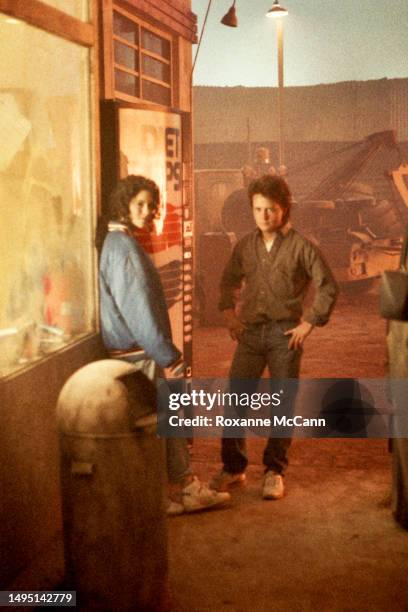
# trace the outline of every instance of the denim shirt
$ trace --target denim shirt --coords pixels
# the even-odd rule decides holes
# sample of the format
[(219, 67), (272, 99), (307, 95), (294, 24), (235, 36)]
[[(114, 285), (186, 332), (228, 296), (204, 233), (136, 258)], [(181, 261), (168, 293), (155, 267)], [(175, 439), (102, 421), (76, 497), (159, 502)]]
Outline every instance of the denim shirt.
[(328, 266), (320, 252), (313, 244), (304, 238), (288, 224), (276, 233), (271, 251), (268, 252), (258, 229), (241, 239), (235, 246), (230, 259), (223, 273), (221, 284), (221, 297), (219, 305), (220, 310), (234, 308), (236, 289), (244, 285), (241, 296), (241, 305), (239, 317), (244, 323), (255, 324), (273, 320), (278, 321), (282, 320), (299, 321), (303, 313), (303, 304), (310, 282), (314, 282), (315, 294), (312, 306), (302, 318), (315, 326), (322, 326), (327, 323), (338, 294), (338, 287)]
[(108, 351), (129, 351), (140, 348), (146, 352), (145, 358), (152, 358), (160, 367), (166, 367), (175, 361), (181, 354), (173, 343), (167, 307), (159, 274), (149, 256), (123, 226), (118, 225), (106, 235), (101, 254), (99, 279), (101, 303), (100, 308), (100, 315), (102, 338)]

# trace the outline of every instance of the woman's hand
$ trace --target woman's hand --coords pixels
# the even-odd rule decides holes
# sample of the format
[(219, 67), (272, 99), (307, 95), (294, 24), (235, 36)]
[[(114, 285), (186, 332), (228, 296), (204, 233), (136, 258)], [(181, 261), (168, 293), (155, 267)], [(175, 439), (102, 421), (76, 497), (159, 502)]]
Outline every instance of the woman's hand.
[(186, 363), (184, 361), (181, 355), (177, 360), (164, 369), (165, 377), (170, 379), (179, 378), (182, 376), (186, 367)]

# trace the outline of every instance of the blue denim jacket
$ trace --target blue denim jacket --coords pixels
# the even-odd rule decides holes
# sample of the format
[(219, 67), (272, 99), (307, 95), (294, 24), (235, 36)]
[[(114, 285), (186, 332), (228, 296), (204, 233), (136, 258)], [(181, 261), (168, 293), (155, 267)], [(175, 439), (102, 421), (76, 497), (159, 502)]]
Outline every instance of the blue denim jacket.
[(140, 347), (146, 354), (139, 354), (139, 358), (152, 358), (160, 367), (166, 367), (175, 361), (181, 354), (173, 343), (168, 313), (160, 277), (151, 259), (133, 237), (127, 233), (124, 226), (117, 225), (105, 238), (101, 255), (99, 280), (100, 286), (100, 314), (102, 338), (108, 351), (131, 351)]

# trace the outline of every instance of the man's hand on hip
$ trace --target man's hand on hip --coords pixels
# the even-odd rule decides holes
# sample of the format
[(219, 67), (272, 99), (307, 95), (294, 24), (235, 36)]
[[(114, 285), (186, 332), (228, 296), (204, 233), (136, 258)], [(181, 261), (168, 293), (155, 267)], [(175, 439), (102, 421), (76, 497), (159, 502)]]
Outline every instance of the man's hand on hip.
[(288, 348), (295, 350), (301, 348), (304, 342), (307, 337), (311, 332), (313, 328), (312, 324), (306, 321), (304, 321), (297, 326), (285, 332), (286, 336), (290, 335), (291, 337), (289, 341)]
[(223, 311), (225, 321), (231, 337), (233, 340), (238, 341), (244, 330), (246, 329), (244, 324), (237, 318), (233, 309), (228, 309)]

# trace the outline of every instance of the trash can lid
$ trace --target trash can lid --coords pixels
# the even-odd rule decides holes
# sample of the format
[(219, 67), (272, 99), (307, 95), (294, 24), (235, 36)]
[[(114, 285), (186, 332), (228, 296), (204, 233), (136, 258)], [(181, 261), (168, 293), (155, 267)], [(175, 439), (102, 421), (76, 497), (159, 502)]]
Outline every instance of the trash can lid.
[(59, 430), (63, 433), (73, 435), (115, 435), (140, 430), (137, 421), (141, 417), (155, 412), (155, 385), (132, 364), (121, 360), (107, 359), (91, 363), (77, 370), (67, 381), (63, 387), (58, 399), (57, 408), (57, 417)]

